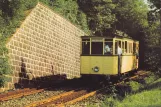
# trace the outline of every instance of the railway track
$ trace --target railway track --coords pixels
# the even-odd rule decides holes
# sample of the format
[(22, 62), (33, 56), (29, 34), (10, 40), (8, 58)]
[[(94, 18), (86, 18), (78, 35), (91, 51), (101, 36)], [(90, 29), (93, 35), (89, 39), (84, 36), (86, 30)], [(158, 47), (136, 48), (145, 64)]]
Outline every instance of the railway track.
[(14, 91), (8, 92), (9, 93), (0, 94), (0, 102), (9, 100), (18, 98), (29, 95), (41, 92), (45, 90), (46, 89), (41, 89), (33, 88), (29, 89), (31, 88), (25, 88), (23, 89), (22, 89)]
[(54, 96), (50, 98), (45, 99), (31, 104), (25, 107), (42, 107), (53, 106), (62, 107), (66, 105), (69, 105), (82, 100), (91, 96), (95, 95), (98, 91), (99, 90), (95, 91), (89, 91), (82, 89), (84, 90), (74, 90), (60, 94), (61, 95)]
[[(79, 89), (66, 92), (59, 95), (55, 96), (39, 101), (29, 104), (27, 107), (36, 107), (40, 106), (38, 107), (44, 106), (42, 107), (47, 106), (55, 106), (53, 107), (57, 106), (60, 107), (58, 106), (63, 106), (73, 104), (76, 102), (80, 101), (94, 95), (99, 92), (103, 90), (105, 87), (104, 88), (95, 90), (93, 89)], [(24, 88), (26, 89), (20, 89), (15, 91), (7, 92), (9, 93), (0, 94), (0, 102), (9, 100), (18, 98), (37, 93), (45, 91), (46, 89), (28, 88)], [(145, 72), (140, 72), (138, 73), (134, 76), (127, 78), (123, 79), (123, 81), (116, 83), (112, 84), (116, 86), (122, 83), (124, 83), (124, 81), (131, 80), (135, 80), (136, 78), (140, 78), (144, 77), (149, 73)]]
[[(89, 91), (84, 89), (74, 90), (60, 94), (61, 95), (54, 96), (50, 98), (45, 99), (40, 101), (35, 102), (31, 104), (30, 104), (27, 106), (25, 107), (49, 107), (47, 106), (52, 107), (63, 107), (67, 105), (70, 105), (82, 100), (94, 95), (97, 93), (101, 92), (102, 90), (106, 88), (107, 87), (105, 87), (100, 89), (94, 90)], [(138, 73), (134, 76), (129, 78), (126, 78), (122, 81), (114, 84), (112, 84), (116, 86), (122, 83), (126, 80), (132, 80), (138, 78), (139, 76), (143, 76), (149, 74), (146, 72), (140, 72), (142, 73)]]

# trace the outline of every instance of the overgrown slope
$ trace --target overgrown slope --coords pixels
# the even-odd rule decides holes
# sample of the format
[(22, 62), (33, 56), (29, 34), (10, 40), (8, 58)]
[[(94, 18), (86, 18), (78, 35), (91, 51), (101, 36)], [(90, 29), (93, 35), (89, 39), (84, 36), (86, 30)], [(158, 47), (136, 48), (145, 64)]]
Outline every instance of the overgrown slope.
[(55, 11), (59, 14), (63, 16), (68, 20), (77, 26), (82, 29), (87, 33), (89, 33), (89, 31), (87, 23), (86, 15), (80, 10), (79, 9), (77, 2), (77, 0), (67, 0), (69, 1), (63, 0), (57, 0), (53, 1), (49, 0), (10, 0), (1, 0), (0, 3), (0, 87), (2, 87), (3, 86), (5, 81), (8, 80), (10, 80), (5, 76), (12, 74), (12, 68), (11, 70), (8, 63), (8, 59), (7, 55), (8, 51), (5, 45), (8, 38), (10, 38), (12, 35), (21, 24), (21, 23), (25, 18), (28, 14), (28, 10), (30, 10), (35, 7), (38, 2), (39, 1), (45, 4)]
[(140, 89), (142, 91), (138, 91), (137, 93), (130, 95), (128, 95), (121, 101), (114, 100), (113, 103), (119, 107), (160, 107), (161, 103), (161, 90), (160, 92), (161, 88), (161, 79), (157, 79), (159, 80), (155, 81)]
[[(132, 0), (0, 0), (0, 86), (2, 86), (4, 82), (4, 74), (11, 74), (8, 63), (7, 54), (7, 50), (5, 46), (6, 41), (15, 31), (20, 25), (23, 20), (25, 19), (26, 13), (25, 11), (32, 9), (39, 1), (47, 5), (52, 9), (64, 17), (83, 30), (88, 34), (96, 35), (101, 36), (106, 35), (110, 32), (114, 33), (117, 30), (119, 30), (126, 33), (133, 38), (140, 41), (140, 66), (146, 68), (155, 70), (155, 72), (161, 72), (161, 51), (160, 47), (157, 47), (161, 44), (160, 41), (160, 29), (158, 29), (160, 25), (159, 22), (159, 11), (152, 11), (148, 10), (148, 6), (142, 1), (138, 0), (130, 1)], [(154, 2), (154, 6), (156, 4), (157, 9), (159, 9), (158, 2)], [(148, 0), (151, 1), (155, 0)]]

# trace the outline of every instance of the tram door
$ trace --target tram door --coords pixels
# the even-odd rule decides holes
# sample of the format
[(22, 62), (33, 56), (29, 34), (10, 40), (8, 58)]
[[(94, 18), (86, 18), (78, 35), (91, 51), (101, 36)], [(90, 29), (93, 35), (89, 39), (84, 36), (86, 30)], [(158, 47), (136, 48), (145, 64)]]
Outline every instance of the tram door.
[(122, 62), (122, 58), (120, 54), (119, 56), (118, 54), (118, 48), (119, 46), (122, 50), (122, 41), (118, 40), (116, 40), (115, 43), (115, 55), (118, 55), (118, 70), (118, 73), (120, 76), (121, 72)]

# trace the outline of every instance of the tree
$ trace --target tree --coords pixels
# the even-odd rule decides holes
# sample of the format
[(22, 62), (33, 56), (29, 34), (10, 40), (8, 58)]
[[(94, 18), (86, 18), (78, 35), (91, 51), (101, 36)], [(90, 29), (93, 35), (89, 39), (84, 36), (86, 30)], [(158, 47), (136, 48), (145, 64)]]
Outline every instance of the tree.
[(160, 10), (161, 6), (161, 0), (147, 0), (152, 3), (151, 8), (155, 8), (159, 10)]
[(143, 32), (143, 30), (147, 27), (148, 27), (147, 15), (148, 11), (148, 7), (143, 1), (139, 0), (115, 0), (116, 7), (114, 12), (116, 16), (117, 20), (113, 25), (113, 28), (120, 30), (126, 33), (134, 38), (139, 39), (138, 34), (138, 33)]
[[(152, 54), (157, 57), (154, 59), (158, 59), (154, 61), (156, 62), (159, 63), (154, 65), (158, 65), (157, 68), (157, 69), (161, 74), (161, 0), (148, 0), (151, 4), (151, 15), (154, 17), (151, 19), (156, 19), (154, 20), (150, 20), (153, 22), (153, 26), (152, 26), (153, 28), (156, 27), (155, 30), (150, 36), (151, 38), (150, 39), (152, 38), (151, 36), (156, 39), (154, 39), (152, 40), (159, 41), (159, 43), (154, 46), (158, 48), (154, 50), (158, 52), (155, 52), (155, 54)], [(160, 18), (160, 22), (159, 24), (159, 20)], [(151, 60), (155, 60), (153, 59), (151, 58)]]
[(87, 19), (86, 14), (82, 11), (80, 10), (78, 5), (77, 0), (39, 0), (42, 2), (48, 5), (49, 6), (55, 11), (63, 16), (67, 19), (74, 24), (78, 26), (82, 29), (87, 33), (89, 33), (90, 32), (87, 24)]
[(111, 0), (78, 0), (78, 5), (79, 3), (80, 8), (87, 16), (88, 23), (89, 27), (92, 32), (93, 35), (96, 35), (103, 36), (104, 31), (108, 29), (111, 29), (111, 24), (112, 24), (116, 21), (115, 16), (112, 11), (115, 7), (115, 6), (112, 2)]
[(153, 12), (158, 13), (160, 13), (160, 46), (161, 44), (161, 0), (148, 0), (151, 4), (152, 2), (151, 7), (153, 10)]

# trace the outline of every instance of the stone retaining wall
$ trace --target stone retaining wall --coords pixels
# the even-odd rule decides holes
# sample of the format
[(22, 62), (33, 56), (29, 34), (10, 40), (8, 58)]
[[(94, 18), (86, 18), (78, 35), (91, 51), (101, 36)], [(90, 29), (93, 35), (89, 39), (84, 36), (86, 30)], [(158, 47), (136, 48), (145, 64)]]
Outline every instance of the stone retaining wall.
[(16, 83), (23, 84), (24, 84), (30, 80), (38, 79), (36, 78), (46, 77), (54, 75), (65, 75), (66, 78), (69, 79), (80, 77), (80, 54), (81, 40), (80, 36), (85, 36), (84, 32), (59, 15), (57, 14), (47, 7), (40, 3), (39, 2), (36, 6), (26, 18), (19, 29), (16, 32), (7, 43), (7, 47), (9, 50), (9, 59), (12, 71), (13, 71), (13, 75), (11, 77), (12, 81), (7, 83), (3, 89), (9, 89), (14, 88)]

